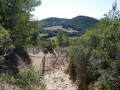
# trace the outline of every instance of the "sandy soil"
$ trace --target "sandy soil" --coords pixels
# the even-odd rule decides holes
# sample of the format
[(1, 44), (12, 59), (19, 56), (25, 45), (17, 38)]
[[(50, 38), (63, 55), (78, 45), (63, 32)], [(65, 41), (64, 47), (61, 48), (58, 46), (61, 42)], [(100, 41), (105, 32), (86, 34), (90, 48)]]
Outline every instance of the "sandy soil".
[[(46, 55), (45, 56), (46, 60), (46, 64), (45, 68), (46, 68), (44, 79), (44, 81), (46, 85), (46, 90), (77, 90), (77, 86), (68, 78), (70, 78), (69, 74), (65, 74), (64, 71), (67, 69), (68, 65), (66, 61), (64, 61), (64, 63), (65, 65), (62, 64), (60, 60), (56, 62), (56, 63), (53, 68), (53, 65), (52, 67), (54, 60), (55, 62), (55, 58), (52, 56), (54, 55), (48, 54)], [(44, 55), (42, 52), (37, 53), (39, 54), (34, 54), (30, 53), (30, 54), (32, 61), (33, 65), (37, 68), (39, 68), (41, 64), (42, 58)]]

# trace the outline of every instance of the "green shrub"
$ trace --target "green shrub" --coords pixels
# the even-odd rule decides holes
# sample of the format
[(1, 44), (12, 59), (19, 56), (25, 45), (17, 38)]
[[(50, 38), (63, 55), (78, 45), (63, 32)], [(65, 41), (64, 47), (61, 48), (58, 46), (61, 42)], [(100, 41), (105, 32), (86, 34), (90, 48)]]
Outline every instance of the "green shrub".
[[(84, 88), (85, 89), (87, 89), (89, 85), (95, 81), (99, 80), (101, 82), (101, 86), (102, 90), (104, 89), (104, 90), (109, 88), (113, 90), (119, 90), (120, 88), (120, 67), (120, 46), (120, 19), (119, 19), (112, 23), (111, 22), (110, 24), (108, 19), (102, 19), (95, 27), (88, 31), (83, 35), (79, 38), (78, 42), (73, 43), (73, 44), (70, 51), (70, 58), (71, 60), (70, 65), (74, 65), (76, 67), (74, 67), (76, 71), (78, 79), (80, 83)], [(101, 78), (100, 80), (98, 79)], [(104, 30), (103, 28), (104, 26)]]
[(12, 51), (14, 49), (14, 45), (12, 45), (11, 41), (12, 43), (12, 41), (10, 37), (10, 35), (7, 29), (6, 31), (1, 25), (0, 28), (0, 62), (1, 64), (4, 60), (4, 58), (7, 54), (8, 56), (8, 53)]
[(56, 43), (53, 43), (50, 41), (46, 42), (43, 42), (42, 45), (43, 50), (44, 48), (44, 52), (48, 53), (49, 50), (50, 53), (54, 53), (53, 52), (56, 47)]
[(25, 68), (21, 70), (20, 71), (14, 78), (12, 75), (6, 74), (1, 74), (1, 76), (2, 80), (0, 81), (5, 81), (9, 83), (9, 84), (16, 85), (22, 89), (29, 90), (41, 90), (39, 89), (44, 90), (45, 89), (45, 85), (41, 82), (41, 75), (36, 72), (32, 69), (33, 67), (28, 68), (30, 69)]

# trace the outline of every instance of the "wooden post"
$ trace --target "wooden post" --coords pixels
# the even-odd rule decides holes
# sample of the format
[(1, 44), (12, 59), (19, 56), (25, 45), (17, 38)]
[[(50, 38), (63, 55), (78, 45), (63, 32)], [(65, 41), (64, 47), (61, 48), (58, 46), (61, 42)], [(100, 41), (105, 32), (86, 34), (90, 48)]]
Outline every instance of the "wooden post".
[(69, 51), (67, 51), (66, 60), (67, 61), (68, 61), (69, 55)]
[(45, 71), (45, 54), (42, 61), (42, 72), (44, 75)]

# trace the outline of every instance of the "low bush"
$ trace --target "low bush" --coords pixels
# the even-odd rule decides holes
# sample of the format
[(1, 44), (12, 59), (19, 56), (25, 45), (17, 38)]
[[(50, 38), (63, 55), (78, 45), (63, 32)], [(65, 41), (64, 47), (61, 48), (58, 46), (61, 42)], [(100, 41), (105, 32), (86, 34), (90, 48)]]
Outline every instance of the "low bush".
[(102, 19), (95, 27), (88, 31), (83, 35), (80, 38), (77, 43), (74, 43), (71, 48), (70, 53), (70, 57), (71, 61), (70, 62), (70, 66), (74, 67), (75, 71), (77, 75), (77, 79), (79, 80), (80, 84), (80, 88), (87, 89), (88, 89), (88, 86), (93, 83), (93, 84), (97, 81), (99, 81), (101, 90), (111, 89), (114, 90), (119, 90), (120, 88), (120, 56), (119, 58), (120, 50), (120, 19), (117, 20), (112, 23), (108, 20), (110, 19)]
[(43, 84), (41, 80), (42, 76), (43, 75), (39, 74), (33, 70), (33, 67), (29, 66), (29, 70), (28, 68), (21, 69), (19, 73), (14, 77), (13, 75), (7, 74), (2, 74), (0, 75), (1, 77), (1, 82), (2, 82), (6, 81), (8, 84), (16, 86), (19, 88), (27, 90), (45, 90), (45, 87), (44, 82)]

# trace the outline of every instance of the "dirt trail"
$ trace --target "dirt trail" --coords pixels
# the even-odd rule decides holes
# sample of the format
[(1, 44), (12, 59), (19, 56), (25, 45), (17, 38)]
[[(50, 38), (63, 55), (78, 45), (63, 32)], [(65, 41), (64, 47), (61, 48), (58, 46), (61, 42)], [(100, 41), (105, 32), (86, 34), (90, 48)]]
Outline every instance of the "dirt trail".
[[(68, 65), (66, 61), (65, 65), (61, 64), (60, 62), (56, 62), (56, 63), (55, 67), (52, 67), (52, 62), (54, 62), (55, 58), (52, 58), (54, 57), (50, 54), (48, 54), (44, 57), (46, 57), (46, 67), (45, 67), (46, 69), (44, 79), (44, 81), (46, 85), (46, 90), (77, 90), (77, 86), (68, 78), (70, 78), (69, 74), (65, 74), (64, 71), (67, 69)], [(41, 52), (37, 53), (39, 54), (32, 54), (32, 53), (30, 54), (32, 61), (33, 65), (37, 68), (39, 68), (41, 64), (42, 58), (40, 58), (44, 56), (45, 55)]]

